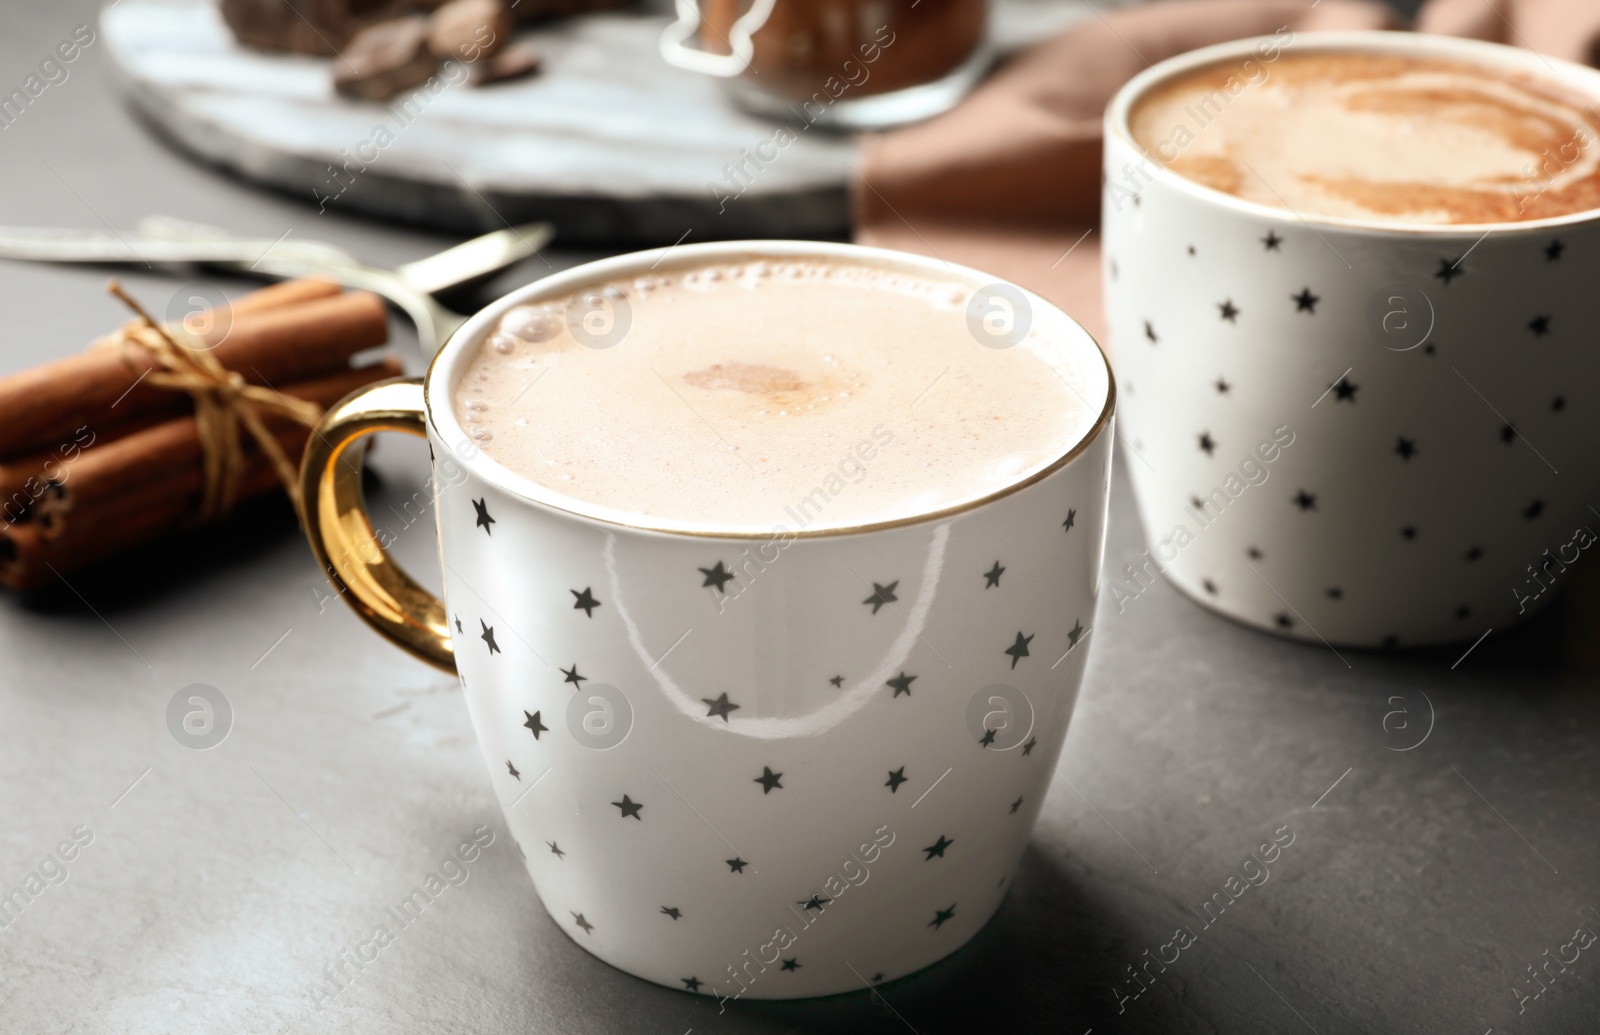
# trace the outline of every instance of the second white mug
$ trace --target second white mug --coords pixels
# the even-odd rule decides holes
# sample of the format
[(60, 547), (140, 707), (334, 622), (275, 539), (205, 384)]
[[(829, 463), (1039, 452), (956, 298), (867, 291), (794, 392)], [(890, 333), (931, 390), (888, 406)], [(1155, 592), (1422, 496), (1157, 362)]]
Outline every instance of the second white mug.
[[(1242, 90), (1267, 73), (1286, 48), (1414, 55), (1474, 62), (1559, 81), (1584, 96), (1600, 98), (1600, 72), (1499, 45), (1414, 34), (1374, 32), (1251, 39), (1210, 47), (1160, 63), (1129, 82), (1108, 107), (1105, 130), (1104, 269), (1109, 343), (1123, 393), (1120, 424), (1149, 547), (1146, 558), (1107, 579), (1112, 605), (1126, 609), (1159, 574), (1204, 606), (1256, 627), (1315, 642), (1380, 648), (1464, 640), (1519, 622), (1548, 600), (1600, 527), (1600, 350), (1600, 293), (1594, 289), (1600, 212), (1509, 224), (1398, 226), (1302, 214), (1241, 199), (1181, 177), (1141, 150), (1129, 129), (1129, 111), (1154, 85), (1212, 62), (1236, 66)], [(1204, 114), (1184, 132), (1206, 133)]]

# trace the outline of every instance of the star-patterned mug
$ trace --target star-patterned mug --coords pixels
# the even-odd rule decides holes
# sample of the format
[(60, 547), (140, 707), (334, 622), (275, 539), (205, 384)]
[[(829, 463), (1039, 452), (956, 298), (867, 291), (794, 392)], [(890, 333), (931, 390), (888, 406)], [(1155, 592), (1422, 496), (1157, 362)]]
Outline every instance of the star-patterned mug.
[[(480, 340), (511, 306), (561, 298), (583, 285), (644, 274), (662, 260), (843, 259), (956, 278), (973, 289), (996, 287), (993, 277), (890, 251), (812, 242), (737, 242), (637, 253), (565, 270), (514, 292), (469, 320), (435, 358), (425, 381), (392, 381), (357, 392), (327, 412), (303, 463), (304, 521), (315, 553), (345, 598), (373, 628), (422, 659), (458, 674), (507, 824), (547, 912), (581, 947), (624, 971), (673, 988), (724, 998), (793, 998), (846, 992), (903, 976), (954, 952), (998, 909), (1050, 783), (1085, 666), (1103, 546), (1112, 446), (1113, 379), (1089, 334), (1042, 298), (1006, 285), (1078, 373), (1088, 415), (1082, 439), (1044, 468), (986, 496), (944, 511), (840, 530), (793, 528), (757, 536), (719, 529), (714, 512), (694, 526), (606, 510), (541, 487), (476, 449), (449, 402)], [(389, 560), (361, 504), (358, 442), (380, 429), (427, 436), (445, 587), (441, 602)]]
[[(1114, 605), (1125, 610), (1159, 572), (1192, 599), (1239, 621), (1288, 636), (1336, 645), (1385, 647), (1469, 640), (1532, 615), (1590, 543), (1600, 501), (1600, 294), (1593, 285), (1600, 249), (1600, 211), (1520, 223), (1405, 226), (1304, 214), (1247, 201), (1183, 178), (1140, 149), (1129, 130), (1130, 110), (1148, 90), (1172, 76), (1215, 62), (1239, 64), (1242, 89), (1285, 48), (1413, 55), (1476, 62), (1564, 85), (1582, 96), (1600, 98), (1600, 73), (1520, 49), (1422, 34), (1375, 32), (1248, 39), (1197, 50), (1155, 65), (1126, 84), (1106, 110), (1103, 213), (1106, 314), (1110, 349), (1123, 391), (1121, 431), (1149, 548), (1146, 558), (1107, 581)], [(1202, 113), (1183, 133), (1205, 133)]]

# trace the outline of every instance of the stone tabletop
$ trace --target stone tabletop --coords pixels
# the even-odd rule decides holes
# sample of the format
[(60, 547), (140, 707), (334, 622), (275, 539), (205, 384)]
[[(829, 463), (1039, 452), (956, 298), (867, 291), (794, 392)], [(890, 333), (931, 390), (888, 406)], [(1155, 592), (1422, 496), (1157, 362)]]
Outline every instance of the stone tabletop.
[[(659, 57), (658, 40), (673, 18), (670, 0), (650, 0), (626, 11), (564, 21), (520, 33), (543, 55), (540, 75), (479, 90), (462, 86), (463, 75), (445, 75), (384, 105), (334, 96), (329, 59), (263, 54), (235, 44), (211, 0), (123, 0), (107, 6), (98, 27), (124, 93), (144, 118), (182, 149), (246, 179), (352, 210), (454, 231), (482, 232), (510, 222), (553, 221), (567, 241), (634, 239), (670, 244), (693, 227), (696, 238), (846, 236), (849, 228), (848, 187), (861, 160), (853, 137), (810, 126), (781, 128), (739, 110), (717, 79), (670, 66)], [(1073, 0), (995, 0), (991, 42), (998, 53), (1038, 39), (1089, 12)]]
[[(1600, 561), (1580, 560), (1555, 605), (1523, 630), (1437, 651), (1343, 654), (1275, 639), (1211, 615), (1159, 583), (1116, 605), (1103, 593), (1080, 704), (1031, 848), (997, 917), (968, 948), (927, 971), (868, 992), (803, 1003), (718, 1003), (640, 982), (586, 955), (542, 910), (502, 824), (456, 683), (392, 650), (331, 595), (283, 505), (269, 505), (24, 599), (0, 596), (0, 891), (41, 878), (0, 932), (0, 1032), (550, 1032), (607, 1035), (827, 1032), (1446, 1032), (1593, 1032), (1600, 1012), (1600, 946), (1577, 948), (1578, 927), (1600, 933), (1600, 748)], [(452, 242), (242, 186), (167, 149), (119, 104), (98, 42), (0, 132), (0, 223), (123, 228), (157, 212), (262, 235), (325, 239), (382, 264), (418, 258)], [(72, 352), (123, 318), (101, 289), (108, 270), (0, 264), (1, 372)], [(384, 439), (374, 457), (373, 506), (418, 577), (437, 581), (431, 517), (404, 506), (421, 486), (427, 457), (414, 442)], [(399, 900), (481, 827), (494, 836), (467, 871), (333, 997), (307, 993)], [(0, 39), (0, 93), (22, 84), (56, 44), (97, 16), (90, 2), (8, 6)], [(169, 720), (169, 701), (193, 683), (216, 688), (226, 703), (227, 737), (207, 750)], [(242, 291), (246, 283), (142, 268), (117, 274), (153, 307), (198, 284)], [(1142, 549), (1127, 484), (1115, 483), (1106, 576), (1116, 578)], [(593, 256), (555, 249), (488, 284), (484, 296)], [(395, 322), (399, 354), (420, 368), (414, 340)], [(1264, 870), (1246, 861), (1275, 839), (1279, 847)]]

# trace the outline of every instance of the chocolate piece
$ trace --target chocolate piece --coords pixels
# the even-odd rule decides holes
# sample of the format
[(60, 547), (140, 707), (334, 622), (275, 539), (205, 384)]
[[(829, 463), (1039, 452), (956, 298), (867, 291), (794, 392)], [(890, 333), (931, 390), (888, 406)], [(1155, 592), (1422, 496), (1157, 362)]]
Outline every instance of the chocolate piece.
[[(222, 17), (240, 43), (267, 50), (330, 56), (347, 46), (361, 29), (412, 12), (427, 12), (442, 7), (445, 0), (219, 0)], [(524, 23), (634, 5), (637, 0), (519, 0), (510, 10), (516, 22)]]
[(513, 9), (513, 14), (517, 22), (524, 23), (563, 17), (597, 11), (618, 9), (635, 5), (636, 0), (520, 0)]
[(476, 87), (523, 77), (537, 72), (542, 60), (538, 50), (530, 43), (521, 42), (511, 44), (491, 58), (469, 64), (469, 85)]
[(397, 16), (424, 6), (432, 8), (436, 3), (420, 4), (411, 0), (221, 0), (219, 12), (239, 43), (267, 50), (330, 56), (342, 49), (365, 26)]
[(438, 68), (438, 59), (429, 51), (427, 21), (419, 16), (409, 16), (377, 24), (361, 30), (339, 54), (334, 64), (334, 85), (339, 93), (356, 98), (383, 102), (404, 90), (424, 84)]
[(452, 59), (467, 62), (479, 62), (493, 57), (509, 43), (512, 26), (511, 11), (505, 0), (452, 0), (433, 13), (429, 20), (429, 46), (433, 54), (441, 60)]

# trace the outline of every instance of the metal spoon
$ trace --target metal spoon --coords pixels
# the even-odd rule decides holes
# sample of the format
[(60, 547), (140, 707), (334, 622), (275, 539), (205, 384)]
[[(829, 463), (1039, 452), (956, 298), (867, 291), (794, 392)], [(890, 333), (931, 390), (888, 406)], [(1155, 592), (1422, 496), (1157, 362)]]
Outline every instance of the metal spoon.
[[(237, 260), (215, 264), (244, 272), (282, 276), (329, 275), (348, 286), (370, 290), (390, 300), (413, 320), (424, 356), (431, 356), (466, 319), (438, 303), (433, 295), (492, 274), (536, 253), (554, 234), (549, 224), (540, 223), (508, 228), (477, 237), (430, 256), (399, 266), (394, 271), (367, 265), (321, 242), (298, 242), (313, 249), (270, 246), (248, 266)], [(205, 242), (231, 241), (226, 231), (157, 215), (141, 221), (139, 229), (151, 238)]]
[(493, 232), (392, 270), (363, 264), (337, 247), (321, 242), (237, 238), (217, 229), (163, 217), (142, 221), (139, 235), (36, 228), (0, 227), (0, 257), (36, 261), (106, 263), (194, 262), (271, 279), (304, 276), (325, 276), (351, 287), (370, 290), (390, 300), (414, 321), (424, 357), (431, 356), (466, 318), (435, 301), (434, 294), (492, 274), (536, 253), (554, 234), (548, 223), (531, 224)]

